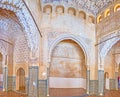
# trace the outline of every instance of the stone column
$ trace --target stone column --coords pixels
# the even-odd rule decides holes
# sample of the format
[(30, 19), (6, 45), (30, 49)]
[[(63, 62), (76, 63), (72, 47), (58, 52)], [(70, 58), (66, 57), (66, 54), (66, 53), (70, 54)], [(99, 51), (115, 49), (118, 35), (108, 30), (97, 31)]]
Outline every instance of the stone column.
[(37, 64), (37, 59), (35, 55), (35, 53), (31, 52), (31, 53), (29, 61), (29, 82), (28, 93), (28, 97), (38, 97), (38, 81), (39, 69), (37, 68), (39, 68)]
[(47, 96), (49, 96), (49, 68), (47, 66)]
[(104, 58), (100, 58), (99, 61), (99, 63), (98, 70), (99, 68), (98, 73), (98, 95), (104, 95)]
[(29, 84), (28, 93), (28, 97), (38, 97), (38, 74), (39, 74), (38, 70), (38, 66), (30, 66), (29, 69)]
[(25, 78), (25, 82), (26, 88), (25, 89), (27, 95), (28, 93), (29, 79), (28, 78)]
[(98, 70), (98, 95), (104, 95), (104, 70)]
[(12, 89), (14, 91), (16, 91), (16, 76), (13, 76), (13, 80)]
[(8, 71), (8, 67), (6, 66), (4, 67), (3, 68), (3, 91), (7, 91), (8, 90), (7, 85), (7, 79)]
[(86, 86), (87, 84), (86, 88), (87, 90), (87, 94), (91, 93), (90, 92), (89, 86), (90, 82), (89, 84), (90, 80), (90, 70), (87, 70), (87, 82)]
[(6, 55), (4, 56), (3, 57), (3, 63), (2, 61), (3, 69), (3, 91), (7, 91), (8, 90), (8, 86), (7, 88), (8, 84), (7, 82), (8, 80), (8, 66), (7, 68), (8, 60), (8, 56)]

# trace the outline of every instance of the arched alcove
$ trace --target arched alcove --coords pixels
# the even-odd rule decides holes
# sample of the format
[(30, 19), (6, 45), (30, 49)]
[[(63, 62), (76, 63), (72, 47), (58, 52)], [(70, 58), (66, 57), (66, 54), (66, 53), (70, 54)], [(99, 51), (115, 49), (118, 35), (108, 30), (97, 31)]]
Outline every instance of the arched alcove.
[(62, 6), (57, 6), (56, 8), (56, 12), (59, 16), (60, 15), (64, 13), (64, 7)]
[(109, 81), (109, 85), (110, 87), (108, 89), (112, 90), (115, 89), (119, 88), (115, 86), (119, 86), (117, 85), (118, 83), (117, 84), (118, 77), (120, 75), (116, 75), (117, 72), (118, 74), (117, 66), (118, 68), (117, 63), (120, 62), (120, 47), (119, 49), (120, 45), (120, 41), (119, 41), (113, 45), (105, 57), (104, 68), (104, 72), (108, 72), (109, 76), (108, 81), (109, 79), (108, 83)]
[(89, 22), (94, 24), (95, 22), (95, 20), (93, 16), (89, 16)]
[(47, 5), (43, 7), (43, 12), (50, 15), (52, 12), (52, 6), (51, 5)]
[[(72, 91), (70, 90), (74, 91), (72, 93), (76, 90), (73, 89), (81, 89), (83, 92), (86, 88), (86, 75), (87, 69), (86, 67), (85, 56), (84, 52), (80, 46), (75, 42), (73, 40), (67, 39), (68, 40), (63, 40), (56, 45), (52, 52), (50, 68), (49, 84), (50, 92), (50, 96), (56, 96), (59, 94), (54, 94), (55, 91), (57, 91), (57, 93), (61, 93), (58, 95), (62, 96), (66, 95), (69, 96), (69, 94), (63, 94), (65, 93), (61, 90), (68, 91), (66, 90)], [(78, 94), (79, 96), (79, 91)]]
[(71, 7), (69, 7), (68, 10), (68, 14), (76, 16), (74, 15), (76, 15), (76, 11), (75, 8)]
[(25, 72), (23, 68), (19, 68), (17, 71), (16, 80), (16, 89), (17, 91), (25, 93), (26, 91), (25, 92), (26, 88), (25, 85), (26, 87), (25, 82)]

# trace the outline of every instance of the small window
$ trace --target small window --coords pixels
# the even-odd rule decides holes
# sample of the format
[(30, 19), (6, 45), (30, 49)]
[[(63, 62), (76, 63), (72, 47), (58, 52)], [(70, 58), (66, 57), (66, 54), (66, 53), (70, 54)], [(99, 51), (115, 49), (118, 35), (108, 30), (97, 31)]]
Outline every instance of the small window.
[(64, 7), (62, 6), (57, 6), (56, 9), (56, 13), (59, 14), (63, 14), (64, 12)]
[(82, 11), (79, 12), (79, 17), (83, 19), (86, 19), (86, 13)]
[(68, 7), (68, 14), (74, 15), (75, 17), (76, 13), (76, 10), (74, 8), (70, 7), (69, 9)]
[(101, 20), (102, 22), (102, 16), (100, 14), (97, 18), (97, 22), (98, 24)]
[(107, 9), (105, 12), (105, 17), (110, 16), (110, 9)]
[(93, 16), (89, 16), (89, 22), (91, 23), (95, 23), (94, 18)]
[(52, 6), (51, 5), (47, 5), (43, 8), (43, 12), (47, 14), (51, 14), (52, 12)]
[(114, 10), (114, 12), (120, 11), (120, 4), (116, 4), (118, 5), (115, 5)]

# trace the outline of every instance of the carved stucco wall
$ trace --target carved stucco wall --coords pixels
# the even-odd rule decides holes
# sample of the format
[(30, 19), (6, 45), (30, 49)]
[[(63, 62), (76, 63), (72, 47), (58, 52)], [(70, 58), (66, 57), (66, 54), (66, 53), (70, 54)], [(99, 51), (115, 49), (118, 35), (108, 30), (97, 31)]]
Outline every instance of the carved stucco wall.
[(25, 74), (27, 78), (28, 75), (28, 69), (29, 63), (28, 65), (29, 59), (28, 61), (29, 55), (29, 49), (27, 43), (27, 42), (24, 35), (19, 36), (16, 40), (14, 50), (13, 60), (14, 64), (14, 75), (16, 75), (17, 69), (22, 68), (26, 69), (25, 70)]
[(24, 2), (22, 1), (24, 0), (9, 0), (5, 1), (7, 0), (4, 0), (0, 1), (0, 8), (4, 9), (3, 8), (14, 12), (15, 13), (17, 17), (25, 32), (25, 35), (27, 39), (28, 46), (32, 52), (33, 54), (33, 52), (37, 54), (38, 54), (38, 52), (39, 46), (38, 41), (40, 41), (39, 32), (36, 26), (32, 16), (30, 15), (29, 11), (26, 6)]
[[(26, 37), (25, 38), (25, 33), (22, 28), (20, 23), (19, 23), (18, 19), (15, 14), (14, 12), (3, 9), (0, 9), (0, 32), (1, 36), (0, 38), (2, 42), (3, 40), (5, 46), (5, 42), (9, 45), (5, 47), (7, 48), (5, 48), (7, 53), (6, 54), (2, 52), (4, 56), (8, 55), (10, 57), (4, 60), (8, 60), (10, 61), (6, 63), (4, 62), (5, 64), (9, 63), (8, 68), (9, 66), (9, 74), (12, 75), (13, 75), (13, 68), (17, 67), (16, 66), (16, 64), (18, 64), (22, 63), (23, 65), (26, 64), (28, 65), (29, 49)], [(19, 66), (20, 68), (20, 65)]]
[(29, 51), (27, 44), (27, 42), (24, 35), (19, 36), (16, 40), (14, 50), (14, 61), (15, 65), (17, 63), (28, 63)]
[(85, 57), (83, 52), (80, 46), (74, 42), (70, 40), (65, 40), (61, 42), (54, 48), (52, 55), (52, 60), (50, 66), (51, 64), (50, 69), (50, 77), (58, 77), (73, 78), (80, 78), (78, 77), (86, 78), (86, 70)]

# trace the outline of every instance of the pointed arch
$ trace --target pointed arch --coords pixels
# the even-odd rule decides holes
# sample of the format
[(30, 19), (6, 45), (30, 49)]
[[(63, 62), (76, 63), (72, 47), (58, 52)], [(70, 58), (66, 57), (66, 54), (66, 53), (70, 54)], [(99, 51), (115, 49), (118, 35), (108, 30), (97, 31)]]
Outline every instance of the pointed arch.
[(79, 36), (79, 39), (77, 36), (65, 34), (64, 35), (60, 35), (62, 36), (56, 38), (52, 43), (51, 45), (50, 45), (48, 58), (49, 62), (51, 62), (51, 58), (53, 49), (55, 48), (57, 44), (64, 40), (70, 39), (71, 40), (72, 40), (78, 44), (82, 49), (85, 55), (86, 64), (89, 65), (90, 60), (90, 56), (88, 52), (89, 52), (87, 45), (83, 40), (83, 38), (82, 40)]

